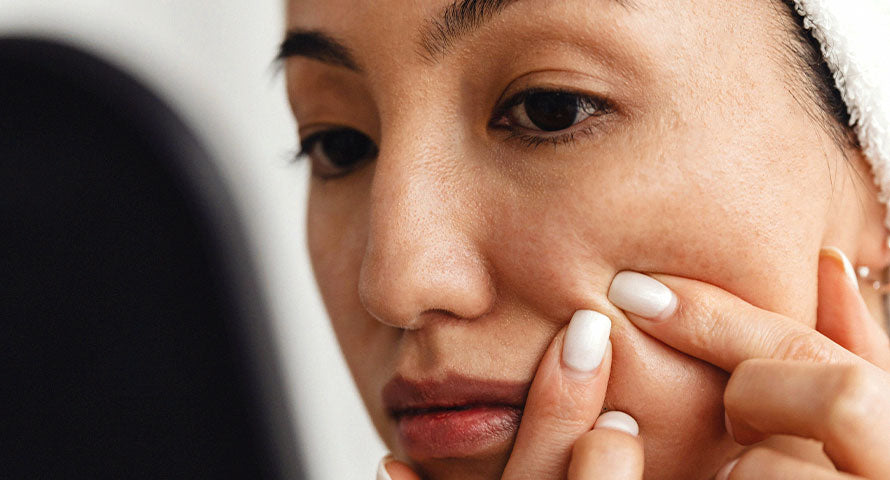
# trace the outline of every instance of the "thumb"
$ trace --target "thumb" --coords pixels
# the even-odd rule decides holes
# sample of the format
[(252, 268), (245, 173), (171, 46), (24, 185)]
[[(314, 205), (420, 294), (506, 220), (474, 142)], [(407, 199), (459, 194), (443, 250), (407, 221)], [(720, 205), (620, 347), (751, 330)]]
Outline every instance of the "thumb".
[(890, 338), (872, 317), (859, 291), (858, 283), (851, 263), (842, 251), (834, 247), (826, 247), (820, 252), (818, 286), (817, 330), (824, 335), (851, 352), (886, 370), (890, 368)]
[(379, 480), (420, 480), (420, 476), (416, 473), (407, 465), (394, 459), (394, 457), (390, 454), (383, 457), (379, 464), (376, 479)]
[(573, 447), (577, 440), (590, 431), (602, 410), (611, 364), (611, 345), (608, 339), (611, 327), (611, 319), (597, 312), (583, 310), (575, 313), (569, 325), (555, 337), (540, 363), (529, 392), (514, 447), (502, 478), (512, 480), (521, 478), (550, 479), (565, 479)]

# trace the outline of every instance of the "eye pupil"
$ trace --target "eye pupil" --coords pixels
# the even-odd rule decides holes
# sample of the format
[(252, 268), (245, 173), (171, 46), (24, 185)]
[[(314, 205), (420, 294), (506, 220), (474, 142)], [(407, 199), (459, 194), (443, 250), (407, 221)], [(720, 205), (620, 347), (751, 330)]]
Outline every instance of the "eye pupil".
[(353, 129), (341, 129), (328, 132), (324, 134), (321, 140), (321, 146), (325, 155), (332, 166), (340, 168), (346, 168), (352, 166), (358, 162), (376, 155), (374, 144), (368, 137)]
[(530, 121), (538, 128), (544, 131), (557, 131), (567, 129), (575, 123), (579, 110), (578, 99), (576, 95), (557, 92), (540, 92), (528, 95), (524, 102), (525, 111)]

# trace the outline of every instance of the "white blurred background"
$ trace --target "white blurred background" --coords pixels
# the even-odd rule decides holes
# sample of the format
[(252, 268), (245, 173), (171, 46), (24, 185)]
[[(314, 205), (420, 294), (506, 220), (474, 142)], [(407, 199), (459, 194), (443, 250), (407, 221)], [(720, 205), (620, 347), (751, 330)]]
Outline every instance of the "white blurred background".
[(62, 39), (104, 57), (141, 79), (168, 101), (197, 132), (216, 159), (242, 211), (273, 315), (304, 462), (312, 479), (373, 479), (376, 465), (385, 450), (373, 430), (341, 357), (313, 282), (305, 249), (304, 215), (307, 166), (290, 162), (297, 145), (296, 128), (287, 108), (282, 76), (271, 64), (284, 28), (283, 0), (0, 0), (0, 36), (23, 34)]

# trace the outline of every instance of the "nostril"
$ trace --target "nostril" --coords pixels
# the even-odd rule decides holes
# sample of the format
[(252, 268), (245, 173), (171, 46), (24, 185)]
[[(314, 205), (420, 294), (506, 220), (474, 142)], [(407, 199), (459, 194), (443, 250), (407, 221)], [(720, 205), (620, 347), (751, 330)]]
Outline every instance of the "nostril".
[[(385, 325), (406, 330), (416, 330), (421, 328), (429, 322), (436, 320), (447, 320), (470, 321), (483, 316), (491, 310), (490, 296), (486, 294), (480, 295), (467, 292), (451, 292), (447, 293), (442, 289), (438, 289), (439, 297), (434, 299), (426, 299), (410, 296), (404, 292), (395, 299), (383, 293), (374, 293), (374, 290), (363, 290), (364, 294), (360, 294), (361, 303), (366, 311), (376, 320)], [(426, 308), (426, 306), (436, 304), (443, 306)], [(436, 303), (429, 302), (437, 299)]]
[(442, 309), (431, 309), (424, 313), (435, 315), (438, 315), (446, 317), (450, 317), (456, 319), (461, 319), (463, 318), (448, 310)]
[(424, 323), (433, 319), (457, 321), (471, 321), (484, 315), (484, 314), (468, 316), (463, 316), (449, 310), (443, 309), (431, 309), (422, 313), (421, 317), (425, 318)]

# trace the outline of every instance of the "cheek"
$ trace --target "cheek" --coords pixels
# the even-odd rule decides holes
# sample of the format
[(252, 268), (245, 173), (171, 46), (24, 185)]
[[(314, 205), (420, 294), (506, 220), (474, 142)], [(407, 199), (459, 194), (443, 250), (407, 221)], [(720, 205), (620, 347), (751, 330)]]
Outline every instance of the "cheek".
[[(822, 165), (804, 158), (774, 157), (771, 152), (795, 147), (790, 145), (770, 145), (761, 151), (749, 149), (730, 152), (722, 147), (727, 139), (713, 138), (709, 144), (670, 149), (660, 145), (656, 150), (669, 151), (670, 156), (641, 148), (638, 155), (599, 156), (596, 162), (578, 158), (571, 164), (584, 166), (572, 181), (556, 181), (541, 186), (542, 195), (526, 195), (522, 205), (506, 204), (491, 218), (498, 218), (487, 252), (507, 283), (522, 290), (521, 297), (535, 305), (537, 310), (566, 319), (579, 304), (599, 308), (613, 275), (622, 270), (669, 274), (700, 280), (720, 287), (757, 306), (814, 325), (816, 260), (826, 226), (830, 198), (828, 174)], [(753, 140), (734, 140), (736, 144), (763, 145)], [(527, 262), (515, 262), (515, 258), (534, 259)]]
[(331, 186), (313, 180), (310, 189), (307, 213), (307, 241), (314, 274), (332, 326), (357, 387), (365, 402), (373, 421), (378, 429), (386, 428), (379, 396), (379, 388), (395, 350), (393, 346), (397, 342), (396, 329), (387, 328), (366, 313), (358, 297), (358, 281), (365, 244), (366, 228), (365, 213), (361, 207), (365, 202), (356, 202), (352, 196), (326, 190), (332, 188), (358, 190), (353, 186)]
[[(710, 365), (682, 354), (642, 333), (627, 322), (616, 322), (612, 336), (614, 356), (611, 376), (606, 398), (606, 405), (609, 409), (629, 412), (639, 423), (646, 453), (646, 479), (698, 478), (704, 473), (717, 471), (738, 448), (726, 433), (723, 421), (723, 391), (728, 378), (726, 373)], [(696, 459), (688, 462), (676, 462), (678, 458)]]
[[(539, 195), (525, 195), (525, 203), (506, 205), (491, 217), (499, 219), (493, 240), (486, 251), (500, 277), (499, 284), (508, 285), (531, 310), (542, 313), (555, 323), (564, 322), (578, 308), (593, 308), (614, 318), (612, 338), (615, 356), (606, 406), (632, 414), (640, 422), (647, 454), (647, 478), (696, 478), (696, 472), (715, 472), (737, 448), (724, 430), (722, 397), (728, 375), (717, 368), (679, 352), (640, 332), (605, 298), (612, 278), (618, 271), (633, 270), (648, 273), (663, 273), (697, 279), (720, 287), (756, 306), (786, 315), (811, 325), (815, 323), (816, 259), (826, 222), (828, 192), (823, 192), (828, 174), (817, 167), (790, 169), (790, 165), (807, 165), (806, 158), (772, 157), (769, 152), (783, 149), (771, 143), (761, 151), (749, 148), (729, 153), (723, 146), (730, 140), (714, 137), (711, 144), (670, 151), (670, 156), (651, 154), (593, 162), (572, 181), (561, 180), (541, 186)], [(764, 145), (749, 139), (735, 144)], [(677, 462), (678, 458), (695, 458), (695, 462)]]

